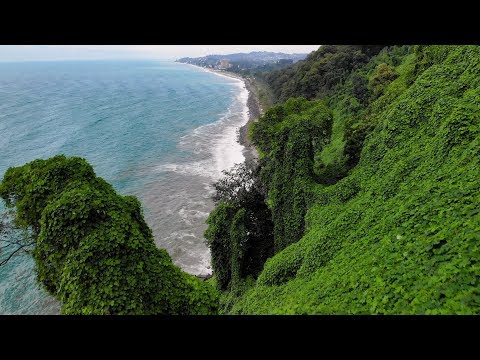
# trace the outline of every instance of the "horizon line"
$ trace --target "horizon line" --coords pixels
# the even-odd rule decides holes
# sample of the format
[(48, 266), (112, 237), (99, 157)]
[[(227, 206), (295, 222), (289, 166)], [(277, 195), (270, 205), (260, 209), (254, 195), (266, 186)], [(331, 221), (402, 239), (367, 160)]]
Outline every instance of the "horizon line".
[(143, 61), (141, 60), (148, 61), (175, 61), (179, 59), (175, 58), (176, 59), (170, 58), (97, 58), (99, 59), (91, 58), (87, 58), (83, 59), (79, 58), (77, 59), (30, 59), (8, 60), (1, 60), (0, 58), (0, 63), (8, 63), (31, 62), (65, 62), (88, 61)]

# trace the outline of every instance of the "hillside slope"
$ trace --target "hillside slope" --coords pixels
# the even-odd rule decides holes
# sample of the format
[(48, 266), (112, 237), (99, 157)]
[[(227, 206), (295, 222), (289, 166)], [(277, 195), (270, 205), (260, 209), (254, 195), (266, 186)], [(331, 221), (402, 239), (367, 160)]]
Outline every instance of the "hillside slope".
[(353, 71), (366, 64), (372, 56), (376, 55), (383, 47), (382, 45), (323, 45), (317, 50), (309, 54), (305, 60), (299, 62), (294, 65), (287, 68), (269, 72), (263, 75), (266, 81), (271, 87), (273, 92), (280, 103), (284, 102), (290, 98), (302, 96), (308, 99), (320, 98), (331, 93), (340, 84), (344, 81), (351, 71)]
[[(224, 309), (234, 314), (464, 314), (480, 313), (480, 163), (480, 46), (429, 46), (393, 48), (385, 50), (348, 74), (340, 86), (324, 103), (330, 108), (321, 112), (322, 117), (331, 112), (333, 119), (327, 145), (318, 147), (318, 138), (305, 136), (301, 117), (313, 116), (304, 100), (290, 100), (269, 110), (253, 129), (253, 139), (262, 154), (268, 189), (267, 202), (272, 209), (275, 227), (302, 229), (298, 221), (303, 221), (305, 230), (301, 239), (281, 239), (280, 252), (268, 260), (254, 285)], [(301, 186), (285, 185), (287, 171), (292, 184), (302, 175)], [(296, 204), (301, 200), (307, 214), (300, 219)], [(281, 202), (278, 198), (279, 191), (284, 191)], [(309, 151), (295, 151), (299, 146)], [(276, 211), (283, 215), (275, 218)]]

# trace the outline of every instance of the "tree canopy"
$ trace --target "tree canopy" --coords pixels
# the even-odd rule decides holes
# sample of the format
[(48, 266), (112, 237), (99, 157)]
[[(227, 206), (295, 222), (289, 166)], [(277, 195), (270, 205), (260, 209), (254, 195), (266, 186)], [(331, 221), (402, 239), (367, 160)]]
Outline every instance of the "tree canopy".
[(209, 285), (182, 271), (174, 264), (166, 251), (155, 246), (151, 230), (144, 220), (140, 203), (135, 197), (119, 195), (105, 180), (96, 176), (92, 167), (82, 158), (59, 155), (47, 160), (35, 160), (23, 166), (8, 169), (0, 186), (0, 195), (10, 208), (16, 207), (16, 225), (32, 229), (35, 241), (33, 253), (37, 278), (47, 291), (61, 301), (63, 314), (207, 314), (216, 312), (217, 300), (215, 290)]

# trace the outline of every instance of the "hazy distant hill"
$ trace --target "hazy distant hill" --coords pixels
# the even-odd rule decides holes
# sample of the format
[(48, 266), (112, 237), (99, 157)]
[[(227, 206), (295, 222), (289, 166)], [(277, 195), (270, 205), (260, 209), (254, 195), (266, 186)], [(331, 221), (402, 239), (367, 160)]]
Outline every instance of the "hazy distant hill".
[[(233, 71), (252, 70), (270, 70), (287, 66), (300, 60), (305, 59), (308, 54), (291, 54), (260, 51), (254, 51), (256, 52), (244, 53), (239, 53), (224, 55), (209, 55), (202, 57), (192, 58), (188, 57), (177, 59), (177, 62), (193, 64), (195, 65), (212, 68), (228, 68)], [(222, 60), (228, 60), (228, 66), (222, 66)]]

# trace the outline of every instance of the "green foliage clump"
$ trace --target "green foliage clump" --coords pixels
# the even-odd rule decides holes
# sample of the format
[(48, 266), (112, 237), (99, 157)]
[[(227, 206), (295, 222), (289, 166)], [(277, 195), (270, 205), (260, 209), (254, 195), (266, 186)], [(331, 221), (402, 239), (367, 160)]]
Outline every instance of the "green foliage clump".
[(345, 177), (358, 163), (365, 139), (375, 127), (379, 120), (378, 116), (385, 107), (389, 103), (399, 96), (409, 85), (409, 76), (413, 71), (414, 66), (413, 61), (415, 56), (410, 45), (386, 47), (376, 55), (371, 58), (369, 62), (353, 71), (346, 79), (344, 84), (331, 96), (327, 100), (334, 114), (334, 118), (331, 141), (326, 146), (321, 155), (322, 161), (318, 169), (320, 183), (330, 185)]
[(216, 282), (219, 289), (223, 290), (227, 289), (232, 277), (232, 251), (230, 235), (230, 229), (232, 220), (237, 210), (236, 206), (225, 203), (219, 203), (216, 207), (210, 214), (207, 220), (208, 227), (204, 235), (210, 250), (212, 262), (212, 268), (215, 275)]
[(384, 91), (387, 85), (391, 82), (398, 76), (390, 66), (384, 63), (380, 63), (377, 67), (373, 76), (369, 79), (369, 83), (368, 85), (372, 91), (375, 98), (379, 97)]
[(367, 136), (375, 127), (375, 122), (367, 118), (363, 121), (357, 122), (347, 127), (344, 137), (345, 141), (344, 147), (345, 161), (346, 168), (349, 169), (353, 168), (359, 161), (361, 152), (363, 148), (364, 142)]
[(270, 211), (265, 203), (265, 189), (259, 178), (259, 166), (254, 163), (246, 163), (235, 166), (232, 170), (223, 172), (225, 176), (214, 185), (216, 192), (214, 199), (218, 205), (207, 220), (208, 227), (204, 234), (211, 252), (212, 266), (215, 275), (217, 286), (220, 290), (238, 288), (248, 278), (256, 278), (263, 268), (266, 259), (273, 255), (273, 225)]
[(299, 240), (304, 231), (304, 218), (311, 199), (310, 189), (315, 180), (314, 165), (315, 159), (331, 135), (332, 113), (322, 100), (310, 102), (303, 98), (292, 98), (282, 105), (278, 105), (268, 110), (260, 120), (253, 124), (253, 135), (252, 140), (264, 155), (264, 162), (261, 174), (262, 179), (268, 189), (267, 202), (272, 212), (274, 228), (275, 252), (279, 252), (287, 246)]
[(140, 203), (135, 197), (117, 195), (111, 185), (96, 176), (93, 169), (84, 159), (60, 155), (46, 160), (36, 160), (20, 167), (8, 169), (0, 186), (0, 195), (10, 207), (17, 206), (16, 220), (19, 225), (33, 228), (36, 240), (33, 256), (38, 281), (62, 303), (62, 314), (204, 314), (216, 312), (217, 296), (214, 289), (190, 275), (183, 272), (174, 264), (165, 250), (156, 248), (151, 231), (144, 221)]
[(271, 258), (266, 262), (263, 270), (257, 281), (257, 285), (280, 285), (295, 277), (303, 261), (303, 256), (302, 249), (294, 243), (277, 254), (275, 257)]
[[(417, 46), (413, 47), (392, 47), (381, 52), (347, 79), (327, 101), (333, 114), (332, 138), (314, 159), (328, 164), (343, 163), (345, 153), (358, 155), (358, 160), (342, 179), (331, 185), (312, 180), (306, 190), (312, 197), (305, 216), (305, 231), (300, 240), (275, 254), (266, 264), (255, 285), (244, 292), (227, 311), (236, 314), (480, 314), (480, 231), (480, 88), (480, 46)], [(273, 211), (280, 203), (275, 177), (288, 180), (275, 172), (290, 170), (284, 164), (291, 160), (288, 147), (283, 147), (283, 159), (274, 147), (288, 143), (291, 135), (273, 131), (281, 128), (284, 117), (294, 120), (283, 107), (260, 119), (252, 135), (262, 152), (267, 164), (281, 158), (264, 176), (271, 179), (267, 186)], [(373, 87), (360, 89), (358, 99), (351, 85), (377, 78), (370, 85), (381, 85), (381, 90), (373, 97)], [(275, 225), (286, 226), (297, 219), (294, 213), (292, 217), (274, 218)], [(304, 104), (295, 115), (299, 121), (308, 122), (305, 114), (309, 106)], [(335, 136), (346, 135), (345, 143), (336, 142), (335, 152), (331, 147)], [(288, 184), (294, 184), (297, 173), (289, 172)], [(356, 113), (342, 106), (348, 103), (357, 106)], [(283, 186), (280, 191), (290, 190), (289, 186)]]

